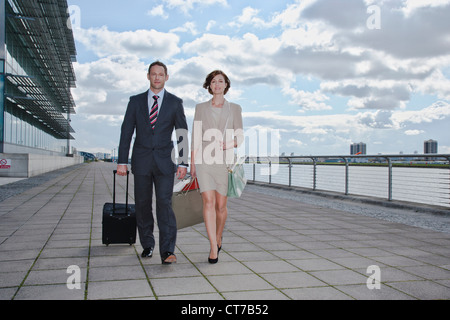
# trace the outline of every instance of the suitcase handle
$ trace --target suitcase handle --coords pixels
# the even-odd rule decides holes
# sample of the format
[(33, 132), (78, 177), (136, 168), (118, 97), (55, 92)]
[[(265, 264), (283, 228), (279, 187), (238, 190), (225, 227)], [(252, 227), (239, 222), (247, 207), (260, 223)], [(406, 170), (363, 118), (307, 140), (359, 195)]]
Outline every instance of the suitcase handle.
[[(117, 170), (113, 170), (113, 213), (115, 213), (115, 197), (116, 193), (115, 189), (116, 185), (116, 178)], [(127, 174), (126, 193), (126, 207), (125, 214), (129, 215), (128, 214), (128, 192), (129, 176), (129, 172), (127, 169)]]

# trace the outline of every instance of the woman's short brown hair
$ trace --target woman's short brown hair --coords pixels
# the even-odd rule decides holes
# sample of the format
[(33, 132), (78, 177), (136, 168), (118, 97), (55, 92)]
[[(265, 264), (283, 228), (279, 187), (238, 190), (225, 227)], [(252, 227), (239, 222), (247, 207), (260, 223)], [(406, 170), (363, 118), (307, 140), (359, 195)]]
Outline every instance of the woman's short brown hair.
[(215, 77), (218, 75), (222, 75), (224, 78), (226, 83), (226, 87), (224, 91), (224, 95), (226, 94), (231, 86), (231, 83), (228, 77), (223, 71), (219, 70), (216, 70), (212, 72), (207, 76), (205, 81), (203, 85), (203, 88), (207, 89), (210, 94), (213, 94), (212, 90), (210, 89), (210, 85), (214, 77)]

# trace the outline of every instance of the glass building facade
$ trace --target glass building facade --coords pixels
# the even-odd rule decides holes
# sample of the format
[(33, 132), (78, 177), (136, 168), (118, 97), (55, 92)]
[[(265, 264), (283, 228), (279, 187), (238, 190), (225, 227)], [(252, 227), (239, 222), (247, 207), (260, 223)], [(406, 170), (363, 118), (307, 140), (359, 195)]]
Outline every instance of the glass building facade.
[(71, 154), (70, 142), (73, 138), (74, 131), (70, 125), (70, 116), (75, 113), (75, 105), (71, 92), (71, 88), (75, 87), (75, 76), (72, 63), (75, 61), (76, 51), (68, 10), (67, 0), (0, 0), (0, 129), (0, 152), (7, 153), (37, 153), (55, 155), (62, 155)]

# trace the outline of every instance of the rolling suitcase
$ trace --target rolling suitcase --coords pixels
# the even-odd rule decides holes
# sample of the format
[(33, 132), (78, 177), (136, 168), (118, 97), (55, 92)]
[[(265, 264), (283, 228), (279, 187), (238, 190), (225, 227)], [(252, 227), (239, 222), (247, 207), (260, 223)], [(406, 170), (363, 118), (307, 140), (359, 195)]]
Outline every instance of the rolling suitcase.
[(135, 243), (136, 239), (136, 220), (135, 205), (128, 204), (128, 187), (129, 173), (127, 170), (126, 199), (126, 204), (116, 204), (115, 197), (116, 176), (117, 170), (113, 170), (114, 181), (113, 190), (113, 203), (105, 203), (103, 208), (102, 227), (102, 242), (107, 245), (112, 244), (122, 244), (127, 243), (131, 245)]

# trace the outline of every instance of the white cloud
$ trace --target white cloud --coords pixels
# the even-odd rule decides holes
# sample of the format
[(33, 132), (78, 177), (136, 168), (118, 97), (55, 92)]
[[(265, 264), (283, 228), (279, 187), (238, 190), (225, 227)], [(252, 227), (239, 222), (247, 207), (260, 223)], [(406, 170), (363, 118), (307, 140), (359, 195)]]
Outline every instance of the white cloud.
[[(282, 128), (285, 136), (281, 137), (287, 141), (294, 139), (302, 142), (304, 146), (311, 145), (312, 141), (321, 142), (319, 149), (323, 150), (321, 154), (330, 153), (332, 149), (324, 149), (325, 143), (335, 150), (347, 149), (351, 141), (363, 141), (376, 146), (375, 142), (379, 141), (379, 147), (395, 148), (397, 142), (393, 142), (393, 135), (397, 132), (411, 137), (426, 133), (426, 130), (419, 129), (421, 124), (428, 123), (439, 128), (448, 126), (448, 121), (450, 117), (450, 104), (445, 102), (437, 102), (421, 110), (413, 111), (385, 111), (381, 110), (360, 112), (356, 114), (309, 115), (284, 115), (277, 111), (243, 112), (244, 122), (249, 127), (258, 126), (275, 129)], [(384, 142), (380, 142), (376, 137), (382, 137)], [(413, 125), (415, 129), (405, 129)], [(303, 152), (309, 152), (305, 148)], [(333, 147), (333, 143), (338, 144)]]
[(321, 89), (325, 92), (336, 94), (341, 96), (350, 97), (348, 104), (349, 107), (356, 109), (366, 109), (391, 110), (405, 107), (406, 101), (410, 100), (411, 90), (409, 83), (404, 81), (383, 80), (385, 81), (354, 79), (356, 80), (336, 81), (329, 81), (321, 83)]
[(206, 29), (207, 33), (208, 32), (217, 24), (217, 21), (213, 20), (209, 20)]
[(227, 0), (163, 0), (164, 3), (170, 8), (177, 8), (181, 10), (181, 11), (185, 13), (189, 13), (194, 7), (195, 6), (209, 6), (216, 5), (216, 4), (224, 6), (228, 6)]
[(178, 36), (172, 33), (164, 33), (154, 30), (141, 30), (121, 32), (110, 31), (106, 26), (99, 28), (84, 29), (80, 28), (75, 31), (75, 39), (86, 46), (90, 50), (100, 57), (106, 57), (112, 55), (135, 55), (141, 58), (158, 58), (165, 59), (173, 56), (180, 52), (178, 45), (180, 40)]
[(288, 144), (289, 145), (298, 146), (296, 147), (300, 146), (303, 146), (304, 144), (305, 143), (301, 141), (296, 139), (289, 139)]
[(322, 93), (318, 90), (314, 92), (308, 92), (301, 90), (298, 91), (292, 88), (284, 88), (283, 93), (291, 97), (290, 103), (300, 106), (302, 112), (310, 110), (330, 110), (333, 108), (324, 102), (329, 100), (329, 97)]
[(417, 81), (413, 82), (413, 87), (415, 91), (424, 93), (425, 94), (437, 95), (439, 99), (444, 99), (450, 101), (450, 80), (443, 74), (441, 70), (435, 70), (432, 74), (423, 81)]
[(186, 33), (190, 33), (193, 35), (197, 35), (198, 33), (195, 22), (186, 22), (183, 26), (175, 28), (170, 30), (171, 33), (178, 32)]
[(296, 0), (294, 4), (289, 4), (286, 9), (282, 12), (275, 15), (272, 22), (279, 24), (283, 27), (288, 28), (296, 28), (300, 26), (303, 20), (301, 17), (303, 11), (312, 4), (318, 0)]
[(211, 34), (205, 34), (189, 43), (185, 43), (182, 48), (184, 53), (196, 56), (189, 61), (195, 61), (196, 65), (208, 73), (215, 69), (221, 69), (232, 78), (232, 82), (247, 86), (261, 83), (278, 86), (286, 86), (293, 78), (290, 72), (282, 72), (274, 65), (272, 55), (277, 52), (281, 42), (275, 38), (259, 39), (255, 34), (247, 33), (242, 38)]
[(320, 22), (315, 22), (311, 23), (307, 23), (302, 27), (290, 29), (286, 29), (281, 36), (281, 41), (286, 48), (291, 46), (297, 49), (312, 48), (316, 50), (326, 50), (330, 51), (335, 50), (334, 46), (333, 41), (334, 32), (329, 29), (326, 25)]
[[(366, 28), (359, 29), (356, 27), (358, 24), (365, 23), (364, 12), (354, 12), (354, 21), (351, 25), (344, 27), (337, 22), (333, 24), (336, 27), (341, 27), (336, 35), (335, 39), (344, 45), (349, 46), (359, 46), (372, 49), (400, 59), (417, 59), (444, 56), (448, 56), (450, 49), (450, 43), (448, 40), (448, 31), (450, 28), (450, 21), (448, 17), (450, 14), (450, 1), (441, 2), (438, 6), (430, 5), (416, 6), (414, 10), (406, 17), (400, 10), (407, 3), (399, 0), (385, 1), (380, 5), (381, 15), (381, 28), (378, 30), (370, 30)], [(338, 19), (344, 20), (346, 14), (341, 14), (333, 15), (328, 12), (321, 15), (317, 14), (315, 18), (333, 23), (334, 19)], [(361, 7), (357, 10), (362, 11), (363, 9), (360, 4), (354, 8)], [(362, 1), (356, 0), (348, 1), (357, 3)], [(430, 3), (430, 1), (420, 1), (424, 3)]]
[(273, 21), (271, 22), (267, 22), (257, 16), (260, 10), (251, 7), (247, 7), (243, 9), (242, 14), (235, 19), (236, 20), (231, 22), (230, 21), (229, 26), (236, 28), (239, 28), (243, 26), (250, 26), (258, 28), (269, 28), (277, 24)]
[(401, 124), (410, 123), (415, 124), (430, 123), (437, 120), (442, 120), (450, 118), (450, 103), (442, 101), (439, 101), (421, 110), (415, 111), (407, 111), (395, 112), (392, 116), (392, 120), (396, 123)]
[(159, 16), (163, 18), (164, 19), (168, 19), (169, 16), (165, 13), (163, 5), (159, 5), (148, 11), (148, 14), (151, 16), (157, 17)]
[[(367, 111), (353, 114), (307, 115), (283, 115), (277, 111), (244, 112), (243, 115), (250, 123), (260, 123), (272, 128), (283, 128), (291, 130), (297, 130), (304, 133), (325, 134), (333, 132), (348, 132), (354, 130), (362, 131), (371, 130), (375, 128), (392, 129), (399, 129), (409, 124), (415, 124), (428, 123), (443, 120), (450, 118), (450, 104), (446, 102), (437, 102), (421, 110), (413, 111), (400, 110), (395, 112), (379, 110), (375, 111)], [(270, 119), (267, 123), (265, 119)]]
[(406, 17), (410, 16), (414, 11), (424, 8), (431, 7), (431, 8), (443, 6), (450, 4), (450, 0), (430, 0), (426, 1), (420, 0), (405, 0), (404, 3), (404, 7), (402, 8), (402, 12), (404, 13)]
[(123, 115), (128, 101), (128, 97), (137, 93), (136, 90), (146, 90), (148, 83), (146, 76), (148, 66), (133, 56), (117, 56), (104, 58), (88, 63), (75, 63), (74, 68), (77, 75), (77, 87), (72, 90), (74, 98), (76, 102), (78, 114), (99, 115)]
[(422, 130), (406, 130), (404, 133), (407, 135), (412, 136), (419, 135), (425, 132)]

